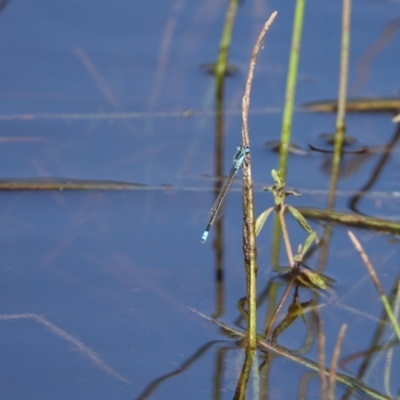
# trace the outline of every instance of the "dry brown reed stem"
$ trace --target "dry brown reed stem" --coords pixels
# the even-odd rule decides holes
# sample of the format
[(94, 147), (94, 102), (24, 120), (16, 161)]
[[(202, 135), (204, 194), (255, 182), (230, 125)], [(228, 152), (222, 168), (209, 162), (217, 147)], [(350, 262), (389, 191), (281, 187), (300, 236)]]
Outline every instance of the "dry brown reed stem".
[(287, 255), (290, 266), (293, 269), (295, 265), (293, 254), (290, 241), (288, 232), (284, 216), (285, 208), (284, 206), (281, 206), (281, 208), (279, 211), (279, 218), (281, 226), (282, 232), (283, 237)]
[(348, 231), (348, 234), (356, 250), (357, 250), (367, 269), (373, 282), (377, 289), (378, 293), (380, 296), (384, 295), (384, 292), (381, 285), (376, 273), (369, 259), (362, 246), (354, 234), (350, 231)]
[(362, 246), (358, 240), (352, 232), (348, 231), (348, 234), (356, 249), (359, 253), (377, 290), (381, 301), (386, 312), (391, 322), (393, 328), (397, 336), (398, 340), (400, 340), (400, 326), (394, 314), (390, 304), (385, 294), (379, 279)]
[(245, 92), (242, 101), (242, 133), (243, 145), (247, 146), (251, 145), (250, 144), (248, 129), (248, 115), (250, 103), (250, 95), (252, 83), (257, 56), (261, 47), (266, 33), (274, 21), (277, 15), (277, 11), (274, 11), (268, 19), (258, 37), (252, 53), (247, 79), (245, 87)]
[(347, 324), (343, 324), (340, 329), (337, 340), (332, 359), (331, 364), (329, 375), (329, 400), (334, 399), (334, 394), (335, 384), (337, 372), (337, 368), (339, 357), (341, 350), (344, 338), (347, 328)]
[[(244, 215), (243, 238), (243, 247), (246, 275), (246, 288), (248, 303), (248, 324), (247, 337), (249, 347), (255, 349), (257, 345), (257, 334), (256, 317), (257, 307), (256, 303), (257, 297), (257, 287), (256, 283), (257, 271), (257, 265), (256, 260), (257, 254), (255, 228), (254, 205), (254, 199), (253, 186), (251, 174), (250, 158), (244, 163), (243, 170), (243, 211)], [(250, 94), (255, 65), (257, 57), (266, 33), (276, 17), (277, 12), (273, 12), (265, 24), (258, 37), (252, 53), (242, 104), (242, 142), (244, 146), (250, 146), (250, 142), (248, 128), (248, 116), (250, 101)]]
[(295, 280), (294, 276), (290, 281), (286, 288), (284, 293), (275, 310), (268, 324), (267, 330), (265, 336), (267, 340), (270, 337), (273, 327), (274, 324), (290, 292)]

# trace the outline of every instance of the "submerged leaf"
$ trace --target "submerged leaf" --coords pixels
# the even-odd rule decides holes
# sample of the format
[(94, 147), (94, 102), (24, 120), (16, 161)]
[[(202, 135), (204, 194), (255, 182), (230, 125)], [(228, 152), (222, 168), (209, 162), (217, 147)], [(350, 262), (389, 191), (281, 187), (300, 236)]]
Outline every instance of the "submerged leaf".
[(269, 208), (260, 214), (256, 221), (255, 227), (255, 231), (257, 237), (258, 236), (263, 227), (263, 226), (271, 212), (274, 210), (274, 207), (271, 207)]
[(293, 300), (289, 307), (286, 315), (282, 321), (274, 330), (271, 338), (272, 342), (276, 342), (278, 336), (284, 331), (291, 326), (296, 319), (300, 316), (305, 324), (306, 322), (304, 315), (304, 312), (312, 305), (313, 301), (312, 298), (310, 301), (299, 304), (297, 300), (293, 298)]
[[(362, 99), (346, 99), (346, 112), (397, 112), (400, 108), (400, 98), (366, 98)], [(336, 100), (328, 100), (324, 101), (314, 102), (307, 103), (302, 105), (302, 107), (311, 111), (318, 112), (337, 112), (337, 105), (338, 101)]]
[(239, 299), (237, 303), (237, 308), (245, 322), (248, 324), (248, 312), (247, 308), (248, 306), (247, 297), (243, 297)]

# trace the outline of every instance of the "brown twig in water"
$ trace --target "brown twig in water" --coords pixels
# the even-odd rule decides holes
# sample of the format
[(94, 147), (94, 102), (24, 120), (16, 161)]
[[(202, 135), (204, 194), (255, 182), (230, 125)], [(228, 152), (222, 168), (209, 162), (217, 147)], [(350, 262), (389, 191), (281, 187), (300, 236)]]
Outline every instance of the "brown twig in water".
[(75, 49), (75, 54), (81, 62), (89, 74), (95, 82), (99, 90), (104, 97), (109, 103), (111, 105), (116, 109), (120, 109), (120, 105), (118, 100), (112, 91), (108, 84), (106, 80), (100, 73), (90, 58), (85, 50), (78, 48)]
[(248, 115), (250, 103), (250, 96), (251, 88), (254, 72), (255, 65), (257, 57), (266, 33), (274, 21), (277, 15), (277, 11), (274, 11), (268, 19), (258, 37), (252, 53), (246, 84), (245, 91), (242, 102), (242, 133), (243, 145), (247, 146), (251, 145), (250, 144), (248, 129)]
[(350, 231), (348, 231), (348, 234), (354, 246), (360, 255), (367, 269), (374, 284), (377, 289), (378, 293), (380, 296), (384, 295), (384, 292), (376, 273), (372, 265), (369, 260), (369, 259), (362, 246), (354, 234)]
[(80, 353), (85, 356), (98, 367), (110, 375), (122, 382), (130, 384), (130, 381), (103, 361), (99, 355), (76, 337), (55, 325), (43, 316), (35, 313), (23, 313), (21, 314), (0, 314), (0, 321), (8, 321), (20, 319), (30, 319), (40, 324), (50, 331), (54, 335), (60, 338), (70, 344)]
[(281, 226), (282, 232), (283, 237), (287, 255), (290, 266), (293, 269), (295, 266), (295, 264), (292, 250), (288, 232), (284, 216), (285, 211), (285, 207), (284, 205), (282, 206), (281, 204), (281, 208), (279, 211), (279, 218)]
[(336, 344), (334, 351), (329, 374), (329, 400), (334, 399), (334, 391), (337, 372), (337, 369), (338, 361), (342, 346), (345, 334), (347, 328), (347, 324), (343, 324), (340, 329)]
[(354, 246), (359, 253), (363, 261), (378, 292), (380, 299), (389, 318), (392, 324), (394, 330), (399, 340), (400, 340), (400, 327), (384, 292), (381, 284), (378, 277), (363, 248), (359, 241), (351, 231), (348, 231), (348, 234)]
[(270, 337), (272, 329), (277, 317), (281, 311), (282, 307), (286, 300), (289, 294), (295, 280), (295, 277), (293, 277), (288, 284), (282, 297), (278, 304), (278, 305), (273, 314), (268, 324), (268, 327), (265, 336), (267, 340)]
[(317, 335), (317, 340), (318, 362), (318, 371), (320, 379), (320, 391), (322, 400), (326, 400), (327, 398), (328, 389), (325, 364), (326, 363), (325, 356), (325, 336), (323, 330), (322, 321), (320, 317), (319, 310), (315, 308), (314, 315), (316, 323)]

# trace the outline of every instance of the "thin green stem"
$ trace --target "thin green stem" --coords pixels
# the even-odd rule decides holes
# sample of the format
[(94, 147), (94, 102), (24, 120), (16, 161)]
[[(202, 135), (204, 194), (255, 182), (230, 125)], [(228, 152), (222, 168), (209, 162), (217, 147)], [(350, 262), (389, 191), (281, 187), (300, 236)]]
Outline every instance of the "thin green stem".
[(296, 87), (301, 40), (303, 23), (304, 18), (305, 0), (296, 0), (296, 4), (291, 47), (288, 69), (284, 109), (283, 115), (281, 137), (281, 142), (279, 166), (280, 171), (283, 179), (285, 179), (290, 140), (293, 115), (294, 102)]
[(345, 133), (345, 113), (346, 105), (347, 85), (348, 73), (349, 53), (350, 31), (350, 12), (351, 0), (343, 0), (342, 27), (341, 57), (340, 64), (340, 78), (338, 98), (338, 107), (334, 151), (332, 161), (331, 177), (328, 202), (328, 210), (333, 210), (335, 205), (335, 196), (338, 180), (341, 159)]
[(228, 58), (229, 50), (232, 38), (233, 28), (237, 11), (239, 0), (230, 0), (226, 14), (224, 26), (220, 44), (219, 52), (217, 60), (215, 67), (216, 87), (217, 98), (222, 96), (223, 90), (224, 78), (225, 78), (228, 66)]
[(338, 97), (338, 107), (336, 125), (336, 130), (340, 132), (345, 132), (345, 120), (346, 104), (347, 90), (348, 72), (349, 58), (350, 36), (350, 26), (351, 4), (351, 0), (343, 0), (342, 27), (341, 57), (340, 64), (340, 79)]

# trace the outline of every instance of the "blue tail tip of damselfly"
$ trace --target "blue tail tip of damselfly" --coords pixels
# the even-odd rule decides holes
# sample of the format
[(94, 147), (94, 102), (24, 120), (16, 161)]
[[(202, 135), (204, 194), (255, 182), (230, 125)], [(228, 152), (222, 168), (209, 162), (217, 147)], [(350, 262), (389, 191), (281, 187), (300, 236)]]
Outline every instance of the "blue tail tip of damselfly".
[(207, 231), (205, 231), (202, 236), (201, 241), (202, 244), (204, 244), (207, 239), (209, 232)]

